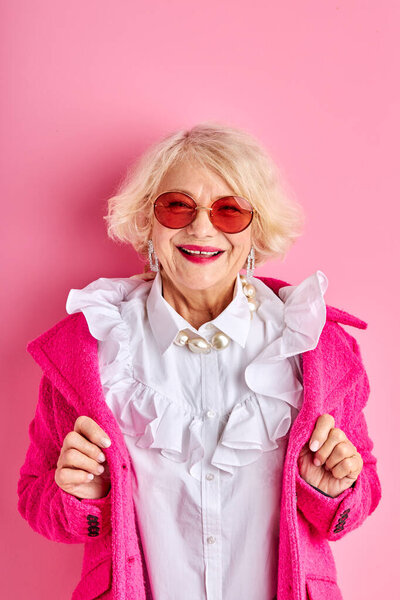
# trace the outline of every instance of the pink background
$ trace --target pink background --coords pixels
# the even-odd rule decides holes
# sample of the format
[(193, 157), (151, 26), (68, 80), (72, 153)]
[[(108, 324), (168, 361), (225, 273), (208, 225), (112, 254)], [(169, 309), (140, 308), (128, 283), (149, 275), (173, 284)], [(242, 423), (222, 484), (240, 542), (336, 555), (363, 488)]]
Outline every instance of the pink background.
[(394, 440), (398, 438), (399, 407), (394, 374), (397, 368), (395, 329), (398, 325), (399, 105), (398, 69), (399, 9), (396, 2), (308, 1), (296, 2), (159, 0), (151, 2), (89, 0), (64, 2), (11, 0), (2, 2), (2, 167), (3, 175), (1, 237), (4, 246), (2, 280), (2, 390), (3, 394), (1, 528), (2, 537), (3, 597), (16, 599), (69, 598), (79, 579), (83, 546), (54, 544), (32, 531), (17, 511), (16, 484), (28, 444), (28, 425), (34, 414), (40, 370), (25, 350), (26, 343), (66, 316), (65, 305), (68, 289), (81, 287), (98, 277), (131, 276), (140, 266), (132, 251), (107, 240), (103, 219), (106, 203), (129, 163), (151, 143), (172, 131), (209, 118), (249, 130), (265, 145), (282, 169), (307, 214), (306, 234), (294, 245), (285, 261), (269, 262), (257, 272), (296, 284), (319, 268), (330, 279), (325, 301), (367, 320), (368, 330), (347, 329), (360, 341), (372, 392), (366, 412), (384, 496), (376, 512), (357, 530), (331, 546), (336, 559), (339, 584), (346, 600), (366, 600), (393, 597), (398, 558), (398, 519), (399, 477), (392, 472)]

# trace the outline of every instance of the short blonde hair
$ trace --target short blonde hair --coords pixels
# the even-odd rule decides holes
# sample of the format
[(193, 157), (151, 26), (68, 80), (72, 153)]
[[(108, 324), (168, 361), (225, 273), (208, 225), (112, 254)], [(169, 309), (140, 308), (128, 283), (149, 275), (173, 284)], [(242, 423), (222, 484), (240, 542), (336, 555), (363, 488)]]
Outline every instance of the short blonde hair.
[(142, 257), (147, 256), (147, 243), (150, 238), (153, 224), (153, 205), (160, 182), (169, 169), (184, 160), (189, 160), (220, 175), (237, 195), (247, 198), (253, 206), (252, 239), (257, 266), (271, 258), (283, 258), (296, 239), (303, 233), (304, 215), (302, 207), (297, 203), (275, 164), (265, 150), (250, 134), (235, 128), (207, 121), (199, 124), (188, 130), (177, 130), (151, 147), (130, 167), (116, 194), (108, 200), (108, 213), (105, 217), (109, 237), (118, 242), (131, 244)]

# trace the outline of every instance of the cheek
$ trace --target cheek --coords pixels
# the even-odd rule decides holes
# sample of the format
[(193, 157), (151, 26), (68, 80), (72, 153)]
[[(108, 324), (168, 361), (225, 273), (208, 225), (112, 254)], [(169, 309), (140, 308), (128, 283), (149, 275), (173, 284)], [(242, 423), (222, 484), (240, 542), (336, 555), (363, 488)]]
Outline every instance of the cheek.
[(153, 244), (157, 254), (161, 255), (170, 252), (171, 239), (176, 232), (172, 230), (168, 229), (157, 223), (155, 223), (153, 227), (152, 236)]
[(236, 258), (241, 261), (244, 262), (247, 258), (251, 245), (251, 237), (247, 231), (235, 235), (235, 237), (228, 238), (230, 243), (232, 247), (232, 251)]

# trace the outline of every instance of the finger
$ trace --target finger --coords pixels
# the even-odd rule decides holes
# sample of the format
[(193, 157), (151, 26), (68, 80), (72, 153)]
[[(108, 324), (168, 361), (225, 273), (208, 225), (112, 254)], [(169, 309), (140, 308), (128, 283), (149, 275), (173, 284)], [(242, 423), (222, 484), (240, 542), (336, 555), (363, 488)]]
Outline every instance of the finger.
[[(347, 439), (346, 440), (338, 443), (335, 445), (329, 456), (324, 456), (324, 447), (316, 454), (317, 458), (321, 461), (321, 464), (325, 463), (327, 467), (331, 470), (339, 463), (346, 458), (351, 457), (355, 455), (357, 451), (354, 445)], [(321, 456), (319, 456), (319, 452), (321, 452)]]
[(318, 418), (313, 432), (310, 439), (309, 444), (310, 451), (314, 451), (318, 450), (327, 439), (330, 431), (335, 425), (335, 421), (332, 415), (328, 414), (323, 414)]
[(106, 462), (104, 466), (104, 471), (101, 478), (110, 480), (111, 478), (111, 476), (109, 466), (107, 462)]
[(69, 448), (68, 450), (64, 451), (60, 457), (59, 462), (59, 468), (65, 468), (78, 469), (84, 470), (95, 475), (101, 474), (104, 470), (104, 466), (99, 464), (96, 460), (90, 458), (86, 455), (82, 453), (74, 448)]
[(58, 486), (64, 489), (70, 489), (82, 484), (87, 483), (95, 478), (92, 473), (89, 473), (83, 470), (72, 469), (66, 468), (57, 469), (55, 473), (55, 480)]
[(100, 462), (104, 462), (106, 459), (100, 448), (96, 445), (90, 442), (84, 437), (76, 431), (71, 431), (65, 436), (62, 450), (65, 451), (70, 448), (74, 448), (85, 454), (91, 458)]
[(335, 465), (331, 472), (335, 478), (340, 479), (347, 477), (354, 480), (358, 477), (360, 470), (359, 457), (356, 455), (349, 457), (347, 457), (339, 463)]
[[(314, 465), (318, 466), (324, 464), (325, 462), (332, 453), (338, 444), (345, 442), (349, 442), (345, 433), (341, 429), (337, 428), (330, 429), (330, 431), (327, 439), (320, 448), (315, 454), (313, 460)], [(343, 452), (342, 448), (339, 452)]]
[(76, 431), (93, 443), (101, 447), (108, 447), (111, 445), (111, 441), (106, 433), (94, 420), (87, 416), (79, 416), (76, 420), (74, 426), (74, 431)]

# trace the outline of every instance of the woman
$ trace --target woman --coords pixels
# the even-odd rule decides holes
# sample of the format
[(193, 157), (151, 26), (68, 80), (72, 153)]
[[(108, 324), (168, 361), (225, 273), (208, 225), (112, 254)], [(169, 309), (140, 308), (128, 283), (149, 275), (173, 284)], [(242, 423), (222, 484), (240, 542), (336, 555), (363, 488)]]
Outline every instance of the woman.
[(31, 442), (19, 481), (19, 511), (35, 530), (53, 540), (86, 544), (81, 579), (72, 598), (239, 600), (340, 599), (335, 566), (329, 544), (359, 526), (375, 509), (382, 494), (363, 411), (370, 388), (356, 340), (337, 323), (367, 328), (363, 320), (324, 304), (327, 278), (319, 269), (295, 287), (277, 279), (253, 277), (253, 267), (272, 257), (283, 256), (300, 232), (302, 214), (298, 205), (286, 194), (272, 160), (251, 136), (236, 129), (205, 123), (165, 138), (144, 156), (109, 203), (108, 232), (113, 239), (131, 243), (141, 255), (148, 254), (151, 272), (128, 278), (100, 278), (80, 290), (71, 290), (67, 300), (68, 316), (27, 346), (43, 370), (38, 406), (30, 430)]

